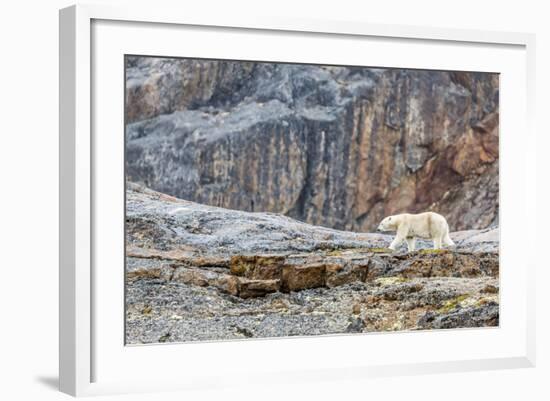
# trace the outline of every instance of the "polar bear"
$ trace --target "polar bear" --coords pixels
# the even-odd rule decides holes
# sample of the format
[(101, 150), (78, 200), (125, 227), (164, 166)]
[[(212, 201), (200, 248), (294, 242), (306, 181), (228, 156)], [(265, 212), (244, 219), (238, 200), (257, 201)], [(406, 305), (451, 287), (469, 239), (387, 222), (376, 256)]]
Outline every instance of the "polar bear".
[(414, 251), (417, 237), (421, 238), (432, 239), (434, 249), (440, 249), (442, 245), (451, 246), (455, 245), (449, 236), (449, 228), (446, 220), (442, 215), (432, 212), (427, 212), (418, 214), (408, 214), (408, 213), (389, 216), (383, 219), (379, 225), (376, 231), (396, 231), (396, 236), (389, 247), (390, 249), (394, 250), (406, 239), (409, 252)]

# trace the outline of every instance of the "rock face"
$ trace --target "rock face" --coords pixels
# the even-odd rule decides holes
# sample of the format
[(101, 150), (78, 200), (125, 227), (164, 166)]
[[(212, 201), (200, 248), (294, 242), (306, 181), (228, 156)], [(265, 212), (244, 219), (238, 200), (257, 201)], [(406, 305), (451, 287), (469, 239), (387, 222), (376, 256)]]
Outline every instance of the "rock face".
[(346, 67), (177, 59), (127, 57), (126, 62), (126, 108), (127, 178), (164, 193), (205, 204), (238, 210), (277, 212), (308, 223), (332, 228), (359, 231), (372, 231), (384, 216), (404, 212), (437, 211), (446, 216), (452, 230), (481, 229), (498, 224), (499, 74)]
[(127, 309), (127, 343), (232, 339), (237, 338), (370, 332), (375, 331), (494, 326), (498, 325), (499, 261), (498, 228), (450, 233), (457, 246), (451, 250), (432, 251), (430, 242), (418, 240), (419, 250), (408, 254), (403, 247), (393, 254), (386, 247), (393, 237), (379, 234), (344, 232), (299, 222), (281, 214), (243, 212), (204, 205), (178, 199), (128, 182), (127, 187), (126, 249)]

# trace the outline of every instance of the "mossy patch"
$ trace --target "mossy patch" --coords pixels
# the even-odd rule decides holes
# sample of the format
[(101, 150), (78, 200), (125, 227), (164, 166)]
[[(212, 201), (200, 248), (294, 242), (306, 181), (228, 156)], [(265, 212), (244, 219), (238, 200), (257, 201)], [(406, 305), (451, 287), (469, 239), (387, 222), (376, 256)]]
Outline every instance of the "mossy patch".
[(462, 303), (470, 296), (467, 294), (463, 294), (457, 297), (446, 301), (444, 305), (440, 308), (438, 310), (439, 313), (448, 313), (452, 311), (458, 307), (458, 306), (462, 306)]
[(338, 249), (334, 249), (334, 250), (327, 252), (327, 256), (341, 256), (342, 254), (342, 250)]
[(388, 248), (379, 247), (376, 247), (372, 248), (367, 248), (366, 250), (367, 252), (378, 253), (392, 253), (393, 251), (392, 249)]
[(422, 249), (417, 252), (420, 254), (441, 254), (449, 252), (448, 250), (442, 249)]
[(246, 272), (248, 269), (248, 264), (242, 263), (236, 263), (231, 265), (231, 272), (236, 275), (239, 276), (243, 276)]
[(232, 274), (239, 276), (245, 275), (248, 270), (253, 267), (256, 259), (255, 256), (241, 255), (235, 255), (231, 257), (230, 264), (230, 270)]
[(367, 248), (361, 247), (363, 248), (357, 247), (358, 248), (352, 247), (354, 248), (337, 248), (327, 251), (326, 256), (341, 256), (360, 255), (370, 253), (390, 253), (393, 251), (388, 248)]

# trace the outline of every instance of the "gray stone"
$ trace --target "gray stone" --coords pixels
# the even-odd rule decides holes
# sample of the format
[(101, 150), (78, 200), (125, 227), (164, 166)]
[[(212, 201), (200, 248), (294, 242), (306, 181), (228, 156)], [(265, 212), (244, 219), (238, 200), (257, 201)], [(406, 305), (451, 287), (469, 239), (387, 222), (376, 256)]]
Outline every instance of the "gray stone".
[(487, 228), (498, 219), (498, 108), (499, 74), (367, 68), (140, 57), (128, 57), (126, 70), (127, 140), (126, 158), (128, 178), (159, 191), (192, 201), (232, 209), (276, 212), (313, 224), (344, 230), (372, 231), (384, 216), (401, 212), (437, 211), (446, 216), (452, 230)]
[(388, 253), (385, 249), (393, 237), (379, 234), (360, 234), (329, 229), (299, 222), (282, 215), (263, 213), (251, 213), (212, 207), (176, 199), (129, 183), (127, 195), (128, 200), (126, 278), (126, 339), (129, 344), (165, 342), (200, 341), (426, 329), (466, 327), (486, 327), (498, 325), (499, 297), (498, 245), (491, 236), (491, 251), (476, 251), (475, 243), (486, 244), (487, 236), (476, 231), (457, 233), (457, 248), (451, 251), (434, 252), (426, 249), (431, 243), (419, 241), (420, 251)]

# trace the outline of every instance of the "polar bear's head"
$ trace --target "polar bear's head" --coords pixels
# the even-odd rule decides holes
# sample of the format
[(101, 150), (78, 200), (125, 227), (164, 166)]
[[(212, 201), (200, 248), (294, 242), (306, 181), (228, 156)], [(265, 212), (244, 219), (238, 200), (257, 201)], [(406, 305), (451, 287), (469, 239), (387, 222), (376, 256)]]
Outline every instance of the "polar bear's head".
[(384, 218), (381, 222), (377, 228), (377, 231), (385, 232), (390, 231), (396, 231), (398, 222), (396, 216), (389, 216), (385, 218)]

